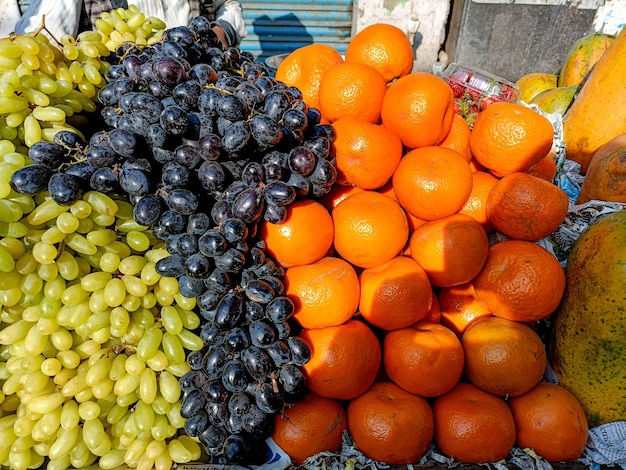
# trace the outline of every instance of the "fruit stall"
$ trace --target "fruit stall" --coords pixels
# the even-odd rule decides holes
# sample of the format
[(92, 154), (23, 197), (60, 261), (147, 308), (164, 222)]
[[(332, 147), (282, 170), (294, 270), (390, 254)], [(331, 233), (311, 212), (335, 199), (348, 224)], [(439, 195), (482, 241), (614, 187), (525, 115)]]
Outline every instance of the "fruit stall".
[(595, 31), (576, 39), (556, 70), (531, 70), (511, 82), (473, 64), (453, 62), (439, 72), (414, 71), (414, 47), (404, 31), (389, 23), (374, 23), (352, 36), (343, 54), (329, 44), (312, 43), (298, 48), (271, 66), (243, 47), (224, 48), (205, 17), (196, 17), (186, 26), (172, 27), (132, 6), (102, 13), (94, 29), (58, 38), (45, 29), (0, 38), (0, 443), (0, 469), (43, 469), (409, 469), (413, 468), (576, 469), (626, 466), (625, 319), (626, 143), (625, 29), (614, 35)]

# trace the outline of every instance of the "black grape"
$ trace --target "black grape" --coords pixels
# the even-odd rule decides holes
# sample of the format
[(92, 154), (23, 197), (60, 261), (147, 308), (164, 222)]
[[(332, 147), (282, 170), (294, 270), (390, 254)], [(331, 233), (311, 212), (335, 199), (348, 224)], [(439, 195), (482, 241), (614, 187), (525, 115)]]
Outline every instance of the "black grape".
[(20, 194), (35, 195), (47, 189), (49, 180), (53, 174), (53, 170), (48, 166), (40, 164), (31, 164), (18, 169), (11, 175), (10, 184), (13, 189)]

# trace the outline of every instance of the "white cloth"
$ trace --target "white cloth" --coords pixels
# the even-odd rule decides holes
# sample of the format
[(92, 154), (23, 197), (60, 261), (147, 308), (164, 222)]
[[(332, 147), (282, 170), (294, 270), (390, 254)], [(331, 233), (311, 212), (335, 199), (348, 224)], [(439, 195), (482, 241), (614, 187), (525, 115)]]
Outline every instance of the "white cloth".
[(14, 31), (16, 23), (20, 17), (20, 13), (17, 2), (14, 0), (0, 0), (0, 12), (3, 12), (0, 16), (0, 37), (5, 37)]
[[(46, 27), (55, 37), (59, 38), (66, 33), (76, 36), (78, 30), (81, 2), (74, 0), (32, 0), (28, 9), (11, 30), (21, 34), (36, 30), (41, 24), (44, 14)], [(188, 1), (184, 0), (129, 0), (128, 4), (135, 4), (147, 16), (153, 16), (163, 20), (168, 27), (188, 25), (192, 17)], [(222, 20), (229, 23), (240, 37), (246, 37), (246, 28), (240, 3), (235, 0), (226, 0), (216, 13), (216, 20)], [(9, 0), (1, 0), (4, 4)], [(17, 7), (15, 0), (11, 2)]]

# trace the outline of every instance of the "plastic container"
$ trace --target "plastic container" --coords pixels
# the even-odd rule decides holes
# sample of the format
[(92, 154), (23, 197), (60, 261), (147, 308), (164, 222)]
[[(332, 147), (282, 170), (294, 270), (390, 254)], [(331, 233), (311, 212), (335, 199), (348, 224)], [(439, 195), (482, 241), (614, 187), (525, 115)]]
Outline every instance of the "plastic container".
[(520, 93), (519, 89), (515, 84), (476, 67), (458, 63), (450, 63), (444, 71), (439, 74), (441, 78), (447, 81), (453, 90), (455, 98), (455, 111), (466, 119), (471, 125), (480, 112), (493, 102), (499, 101), (516, 102)]

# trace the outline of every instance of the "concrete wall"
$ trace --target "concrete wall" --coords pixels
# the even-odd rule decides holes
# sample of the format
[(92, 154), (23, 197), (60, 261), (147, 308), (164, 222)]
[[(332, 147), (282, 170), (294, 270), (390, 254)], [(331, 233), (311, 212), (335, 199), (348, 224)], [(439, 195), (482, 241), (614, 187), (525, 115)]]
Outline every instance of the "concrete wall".
[(563, 58), (571, 42), (583, 35), (596, 30), (615, 35), (626, 22), (626, 0), (354, 0), (352, 35), (372, 23), (381, 22), (394, 24), (404, 31), (414, 43), (415, 59), (414, 71), (432, 71), (434, 63), (439, 60), (445, 65), (450, 62), (457, 61), (481, 67), (490, 72), (513, 81), (524, 73), (534, 71), (553, 71)]

